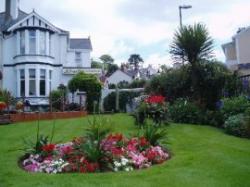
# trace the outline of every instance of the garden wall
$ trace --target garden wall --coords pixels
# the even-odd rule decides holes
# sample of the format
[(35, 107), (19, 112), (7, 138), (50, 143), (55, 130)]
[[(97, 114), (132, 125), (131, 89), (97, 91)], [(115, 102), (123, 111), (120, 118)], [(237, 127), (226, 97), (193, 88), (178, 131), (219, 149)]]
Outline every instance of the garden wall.
[(41, 114), (35, 113), (26, 113), (10, 114), (10, 120), (15, 123), (16, 122), (20, 122), (35, 121), (39, 119), (42, 120), (50, 120), (55, 118), (56, 119), (63, 119), (74, 118), (83, 117), (87, 115), (87, 112), (85, 111), (71, 111), (69, 112), (53, 112), (39, 113)]

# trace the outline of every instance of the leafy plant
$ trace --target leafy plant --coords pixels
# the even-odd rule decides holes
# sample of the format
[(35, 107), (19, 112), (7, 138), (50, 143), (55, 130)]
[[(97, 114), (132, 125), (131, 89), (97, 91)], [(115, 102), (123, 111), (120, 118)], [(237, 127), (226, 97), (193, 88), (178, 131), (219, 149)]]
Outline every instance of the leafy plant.
[(37, 123), (37, 127), (36, 138), (35, 142), (31, 140), (27, 139), (25, 139), (23, 140), (24, 144), (24, 151), (29, 154), (38, 154), (42, 152), (43, 151), (42, 148), (46, 145), (51, 144), (53, 140), (55, 132), (55, 124), (56, 122), (54, 118), (52, 128), (51, 132), (51, 135), (49, 139), (49, 136), (44, 135), (40, 134), (40, 119), (38, 119)]
[(237, 136), (244, 136), (242, 137), (246, 136), (247, 129), (244, 119), (244, 114), (239, 114), (231, 116), (225, 121), (224, 127), (227, 133)]
[(68, 86), (69, 91), (72, 93), (72, 97), (77, 90), (81, 91), (85, 91), (87, 95), (87, 101), (86, 99), (87, 106), (87, 110), (91, 112), (93, 112), (93, 108), (94, 101), (99, 101), (101, 95), (101, 91), (102, 87), (101, 83), (98, 78), (94, 75), (88, 74), (83, 73), (85, 72), (80, 72), (77, 74), (69, 81)]
[(97, 162), (99, 163), (103, 157), (104, 154), (101, 148), (100, 147), (100, 143), (99, 145), (98, 141), (88, 141), (86, 142), (80, 146), (80, 150), (82, 151), (89, 161), (93, 162)]
[(227, 98), (223, 99), (223, 106), (221, 110), (221, 111), (223, 114), (225, 119), (229, 118), (228, 117), (242, 113), (244, 113), (249, 106), (250, 108), (250, 103), (247, 98), (243, 96), (238, 96), (240, 97)]
[(145, 126), (145, 127), (142, 131), (142, 136), (146, 138), (149, 143), (150, 141), (150, 144), (154, 146), (159, 145), (160, 142), (166, 138), (167, 134), (166, 129), (160, 128), (158, 128), (151, 124), (146, 123)]
[(86, 129), (85, 136), (83, 136), (89, 139), (94, 142), (95, 141), (97, 141), (99, 143), (105, 136), (111, 132), (111, 126), (110, 128), (111, 123), (108, 119), (94, 115), (93, 118), (88, 120), (89, 126), (90, 127)]
[[(132, 99), (140, 95), (139, 93), (135, 92), (120, 92), (119, 95), (119, 108), (120, 112), (126, 112), (126, 106), (127, 104), (131, 105), (132, 103)], [(115, 92), (111, 93), (107, 96), (104, 99), (104, 103), (103, 103), (105, 112), (106, 111), (116, 111), (116, 93)]]
[(199, 108), (197, 106), (190, 102), (185, 99), (178, 99), (170, 106), (169, 107), (169, 115), (172, 120), (177, 123), (189, 123), (196, 124), (200, 123), (200, 118), (201, 112)]

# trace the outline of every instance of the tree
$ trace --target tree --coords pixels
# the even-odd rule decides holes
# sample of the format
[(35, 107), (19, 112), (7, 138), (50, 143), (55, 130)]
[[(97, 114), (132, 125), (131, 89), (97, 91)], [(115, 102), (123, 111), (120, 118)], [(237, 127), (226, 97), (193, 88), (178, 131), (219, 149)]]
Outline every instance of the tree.
[(198, 23), (198, 24), (186, 26), (181, 27), (174, 35), (173, 43), (170, 46), (170, 53), (175, 61), (178, 62), (188, 61), (191, 65), (196, 65), (199, 61), (204, 60), (208, 60), (212, 57), (213, 47), (213, 40), (209, 35), (209, 33), (205, 25), (201, 24)]
[(91, 60), (91, 68), (95, 68), (102, 69), (103, 66), (101, 62), (96, 61), (92, 59)]
[(87, 96), (87, 101), (86, 99), (87, 105), (87, 110), (89, 111), (93, 111), (94, 107), (93, 108), (95, 100), (98, 103), (100, 99), (102, 86), (100, 82), (96, 76), (95, 75), (87, 74), (83, 73), (85, 72), (80, 72), (77, 74), (69, 81), (68, 86), (69, 90), (74, 94), (76, 91), (77, 90), (81, 91), (85, 91)]
[(104, 64), (111, 64), (115, 61), (114, 60), (110, 55), (106, 54), (105, 54), (100, 57), (100, 58)]
[(108, 76), (112, 75), (115, 71), (119, 69), (118, 65), (116, 64), (108, 64), (108, 66), (106, 76)]
[(182, 27), (175, 33), (173, 42), (170, 46), (170, 55), (171, 53), (173, 59), (177, 62), (183, 62), (188, 61), (191, 65), (192, 87), (194, 100), (198, 100), (198, 104), (200, 102), (201, 96), (199, 85), (199, 76), (200, 72), (198, 71), (202, 68), (199, 67), (201, 62), (210, 60), (212, 58), (213, 46), (213, 41), (211, 37), (210, 38), (209, 33), (205, 25), (200, 24), (196, 24), (192, 26), (191, 25)]
[(139, 68), (140, 63), (143, 63), (144, 61), (139, 54), (131, 54), (128, 60), (129, 63), (134, 66), (135, 70), (138, 70)]

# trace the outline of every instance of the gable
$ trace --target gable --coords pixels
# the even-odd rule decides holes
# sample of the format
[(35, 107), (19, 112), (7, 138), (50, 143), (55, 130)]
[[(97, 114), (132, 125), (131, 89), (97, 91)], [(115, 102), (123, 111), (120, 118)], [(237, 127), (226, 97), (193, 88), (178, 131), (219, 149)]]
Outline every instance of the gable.
[(14, 31), (25, 27), (26, 29), (28, 27), (32, 28), (36, 27), (41, 28), (55, 32), (61, 32), (63, 31), (53, 25), (49, 22), (43, 18), (35, 12), (32, 12), (32, 13), (28, 15), (24, 18), (17, 22), (7, 29), (8, 32)]
[(131, 81), (132, 83), (132, 77), (131, 77), (125, 73), (120, 70), (118, 70), (115, 72), (109, 77), (108, 78), (107, 80), (109, 84), (118, 84), (120, 82), (125, 81), (130, 83)]

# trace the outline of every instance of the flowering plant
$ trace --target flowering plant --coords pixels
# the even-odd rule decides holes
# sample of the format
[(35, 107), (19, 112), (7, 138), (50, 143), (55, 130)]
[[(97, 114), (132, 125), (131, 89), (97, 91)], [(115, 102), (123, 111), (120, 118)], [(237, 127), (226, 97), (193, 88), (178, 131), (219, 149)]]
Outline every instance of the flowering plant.
[(141, 102), (137, 107), (134, 114), (136, 125), (138, 125), (140, 127), (144, 126), (146, 124), (146, 120), (147, 118), (151, 118), (156, 126), (160, 126), (163, 123), (167, 124), (167, 103), (165, 102), (166, 98), (160, 95), (152, 95), (145, 98)]
[(163, 150), (161, 146), (152, 146), (145, 136), (137, 137), (127, 138), (122, 134), (116, 133), (118, 134), (109, 134), (102, 139), (100, 143), (90, 141), (86, 138), (76, 138), (71, 142), (63, 144), (44, 144), (41, 148), (41, 153), (29, 154), (28, 158), (27, 158), (22, 161), (22, 165), (25, 170), (30, 172), (57, 173), (66, 173), (71, 172), (88, 173), (104, 171), (131, 171), (137, 169), (147, 168), (154, 164), (160, 164), (169, 158), (169, 154)]
[(19, 101), (16, 103), (16, 109), (18, 110), (22, 110), (24, 106), (23, 102)]
[(7, 106), (5, 102), (0, 102), (0, 111), (4, 110)]
[(165, 97), (158, 95), (160, 96), (156, 95), (151, 95), (153, 96), (149, 96), (149, 97), (145, 99), (145, 102), (149, 104), (164, 104), (165, 100)]

